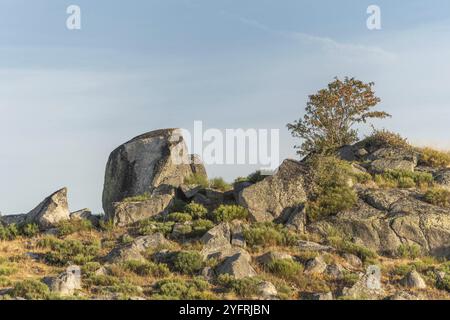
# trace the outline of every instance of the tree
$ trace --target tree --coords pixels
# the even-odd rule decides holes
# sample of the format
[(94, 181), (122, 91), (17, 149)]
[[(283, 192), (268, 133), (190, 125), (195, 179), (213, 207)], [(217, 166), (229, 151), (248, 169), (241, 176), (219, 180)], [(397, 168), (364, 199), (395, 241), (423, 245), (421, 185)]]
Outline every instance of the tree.
[(373, 90), (374, 83), (367, 84), (353, 78), (346, 77), (342, 82), (336, 77), (334, 81), (329, 84), (327, 88), (319, 91), (315, 94), (309, 96), (309, 100), (306, 107), (306, 112), (303, 118), (287, 125), (288, 129), (294, 137), (302, 139), (304, 143), (294, 148), (299, 149), (297, 153), (304, 156), (311, 153), (320, 154), (328, 154), (342, 146), (352, 144), (358, 140), (357, 130), (352, 127), (358, 123), (366, 123), (368, 119), (375, 118), (383, 118), (390, 117), (389, 113), (377, 111), (371, 111), (381, 100), (375, 94)]

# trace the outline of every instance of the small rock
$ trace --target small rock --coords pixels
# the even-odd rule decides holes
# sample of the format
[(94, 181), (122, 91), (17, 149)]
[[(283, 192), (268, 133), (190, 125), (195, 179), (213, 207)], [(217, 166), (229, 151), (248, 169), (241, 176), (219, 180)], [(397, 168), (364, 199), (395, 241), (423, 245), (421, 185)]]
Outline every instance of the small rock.
[(302, 251), (329, 251), (333, 250), (333, 248), (329, 246), (322, 245), (314, 242), (308, 241), (304, 241), (302, 240), (298, 242), (298, 249)]
[(427, 286), (424, 280), (421, 276), (417, 271), (414, 270), (410, 272), (401, 280), (402, 285), (410, 288), (419, 289), (426, 289)]
[(278, 294), (278, 292), (276, 288), (272, 283), (267, 281), (264, 281), (259, 284), (258, 285), (258, 291), (260, 298), (265, 299), (276, 299)]
[(237, 279), (248, 277), (252, 277), (257, 275), (256, 271), (253, 268), (250, 263), (251, 257), (246, 251), (242, 250), (241, 251), (225, 259), (225, 261), (220, 264), (215, 270), (218, 275), (223, 274), (228, 274), (235, 277)]
[(307, 262), (304, 270), (305, 274), (322, 274), (327, 268), (327, 264), (326, 264), (321, 256), (319, 256), (307, 261)]
[(361, 259), (357, 256), (353, 254), (347, 253), (345, 253), (342, 255), (346, 262), (352, 267), (357, 268), (361, 268), (363, 265), (363, 263)]
[(81, 270), (79, 266), (74, 265), (68, 267), (65, 272), (61, 274), (55, 278), (50, 278), (45, 281), (49, 287), (52, 292), (65, 296), (73, 295), (76, 291), (81, 289)]

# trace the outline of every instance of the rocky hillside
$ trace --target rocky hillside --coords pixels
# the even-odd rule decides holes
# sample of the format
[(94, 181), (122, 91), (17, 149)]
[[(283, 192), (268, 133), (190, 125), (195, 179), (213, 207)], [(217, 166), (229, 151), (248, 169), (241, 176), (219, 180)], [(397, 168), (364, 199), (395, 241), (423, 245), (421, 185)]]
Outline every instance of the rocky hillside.
[[(110, 154), (106, 169), (103, 196), (104, 216), (95, 216), (87, 209), (70, 213), (67, 202), (67, 188), (57, 191), (28, 213), (0, 217), (0, 298), (7, 299), (271, 299), (450, 299), (450, 196), (450, 155), (435, 150), (414, 148), (396, 135), (386, 132), (378, 132), (355, 145), (343, 147), (333, 156), (310, 155), (301, 161), (285, 160), (271, 177), (256, 173), (238, 179), (231, 186), (220, 179), (208, 180), (205, 168), (196, 156), (187, 154), (183, 138), (177, 129), (166, 129), (141, 135), (120, 146)], [(180, 158), (192, 160), (187, 164), (178, 164), (173, 161), (175, 153)]]

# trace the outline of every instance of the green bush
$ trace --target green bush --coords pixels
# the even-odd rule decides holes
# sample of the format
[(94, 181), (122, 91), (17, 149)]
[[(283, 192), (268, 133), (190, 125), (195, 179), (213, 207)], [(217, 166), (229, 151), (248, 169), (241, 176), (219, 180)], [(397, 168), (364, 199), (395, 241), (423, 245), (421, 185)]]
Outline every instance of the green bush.
[(100, 247), (100, 242), (83, 242), (76, 240), (59, 240), (48, 237), (40, 240), (37, 245), (51, 250), (45, 254), (46, 261), (51, 265), (65, 266), (69, 263), (74, 263), (79, 265), (83, 265), (95, 259), (99, 253)]
[(227, 274), (224, 274), (219, 276), (217, 280), (219, 284), (232, 291), (237, 295), (242, 298), (253, 298), (259, 294), (258, 286), (261, 284), (262, 280), (257, 277), (248, 277), (240, 279), (235, 279), (234, 277)]
[(214, 223), (212, 221), (204, 219), (198, 219), (200, 220), (195, 220), (192, 224), (192, 234), (190, 234), (194, 237), (198, 237), (202, 236), (207, 232), (214, 227)]
[(19, 232), (16, 225), (14, 224), (12, 224), (8, 226), (4, 226), (0, 224), (0, 240), (5, 241), (11, 241), (15, 239), (19, 234)]
[(431, 204), (444, 207), (450, 207), (450, 191), (446, 189), (437, 187), (435, 187), (430, 189), (425, 193), (424, 198), (425, 201)]
[(174, 269), (178, 272), (185, 274), (192, 275), (197, 273), (204, 267), (204, 263), (202, 255), (196, 251), (182, 251), (175, 254), (172, 262)]
[(411, 147), (405, 138), (404, 138), (399, 134), (383, 129), (379, 130), (374, 129), (372, 134), (370, 136), (363, 140), (364, 146), (370, 150), (378, 149), (384, 147), (403, 148), (403, 149), (407, 148), (411, 148)]
[(192, 216), (192, 218), (196, 219), (200, 219), (205, 217), (208, 211), (203, 205), (193, 202), (189, 204), (188, 204), (184, 207), (184, 211)]
[(24, 280), (16, 283), (11, 291), (11, 296), (24, 298), (28, 300), (42, 300), (46, 299), (50, 296), (50, 292), (49, 287), (40, 281), (36, 280)]
[(124, 263), (123, 266), (125, 269), (130, 271), (138, 275), (142, 276), (165, 277), (170, 275), (170, 271), (167, 265), (163, 264), (159, 264), (151, 262), (145, 261), (146, 262), (135, 260), (129, 260)]
[(422, 251), (421, 247), (415, 244), (401, 244), (397, 249), (397, 256), (403, 258), (411, 259), (415, 259), (421, 257), (422, 255)]
[(193, 278), (192, 280), (188, 280), (182, 279), (175, 278), (171, 279), (165, 279), (160, 281), (156, 283), (155, 288), (156, 292), (152, 295), (152, 299), (159, 300), (210, 300), (216, 298), (213, 294), (207, 291), (209, 287), (208, 282), (200, 278)]
[(348, 240), (337, 237), (328, 237), (328, 241), (331, 246), (342, 252), (354, 254), (364, 261), (375, 259), (379, 256), (375, 252), (370, 249), (360, 245), (354, 243)]
[(238, 219), (246, 219), (248, 215), (248, 210), (240, 206), (236, 205), (220, 205), (217, 209), (212, 212), (211, 216), (213, 221), (220, 222), (227, 222), (232, 221)]
[(69, 220), (58, 223), (57, 227), (59, 236), (65, 236), (79, 232), (85, 231), (89, 231), (93, 229), (93, 225), (92, 225), (91, 221), (84, 219), (76, 219), (72, 220)]
[(375, 181), (378, 185), (382, 187), (401, 188), (426, 187), (432, 186), (433, 182), (433, 177), (430, 173), (420, 172), (414, 172), (403, 170), (390, 170), (382, 174), (375, 176)]
[(419, 148), (418, 151), (420, 156), (419, 157), (419, 165), (427, 166), (437, 168), (444, 167), (448, 167), (450, 164), (450, 152), (444, 152), (440, 151), (430, 148)]
[(355, 174), (350, 164), (337, 158), (332, 156), (326, 157), (314, 157), (309, 160), (309, 171), (308, 176), (312, 183), (311, 189), (312, 189), (306, 208), (308, 217), (311, 221), (318, 220), (351, 208), (356, 204), (357, 198), (356, 192), (352, 188), (349, 183), (355, 180), (358, 181), (358, 174)]
[(247, 244), (251, 247), (260, 246), (266, 247), (267, 246), (290, 246), (294, 245), (298, 243), (298, 236), (287, 229), (281, 225), (276, 224), (268, 222), (266, 223), (256, 223), (249, 226), (244, 229), (243, 234)]
[(140, 222), (139, 221), (138, 232), (141, 235), (148, 235), (156, 233), (161, 233), (165, 235), (165, 236), (169, 235), (172, 231), (175, 222), (171, 221), (165, 222), (159, 222), (152, 219), (147, 219)]
[(229, 190), (233, 187), (222, 178), (220, 177), (217, 178), (214, 178), (209, 181), (209, 184), (210, 188), (224, 192)]
[(184, 222), (188, 222), (192, 220), (192, 216), (190, 214), (186, 213), (174, 212), (175, 213), (170, 213), (167, 217), (168, 221), (178, 222), (182, 223)]
[(288, 259), (281, 259), (279, 260), (275, 260), (271, 262), (267, 265), (267, 269), (272, 273), (278, 276), (287, 280), (291, 279), (298, 276), (303, 270), (303, 266), (300, 264), (292, 260)]
[(184, 183), (188, 185), (198, 185), (202, 187), (207, 188), (209, 187), (209, 182), (206, 176), (205, 176), (201, 174), (193, 174), (186, 178), (185, 177)]
[(20, 228), (20, 232), (23, 236), (31, 238), (37, 235), (38, 235), (40, 230), (38, 225), (33, 223), (29, 224), (26, 224), (21, 226)]
[(0, 240), (7, 241), (11, 241), (15, 239), (20, 236), (31, 238), (35, 236), (39, 233), (39, 227), (35, 224), (20, 224), (22, 225), (11, 224), (7, 226), (2, 226), (0, 223)]
[(128, 197), (123, 199), (122, 202), (143, 202), (149, 200), (150, 200), (151, 196), (149, 193), (144, 193), (144, 194)]

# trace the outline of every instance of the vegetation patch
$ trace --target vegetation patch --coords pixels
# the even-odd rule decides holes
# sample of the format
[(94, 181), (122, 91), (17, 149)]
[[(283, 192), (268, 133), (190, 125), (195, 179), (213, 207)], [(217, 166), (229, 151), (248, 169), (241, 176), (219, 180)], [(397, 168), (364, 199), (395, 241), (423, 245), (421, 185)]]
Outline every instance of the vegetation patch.
[(426, 192), (424, 196), (424, 200), (429, 203), (435, 205), (443, 207), (448, 208), (450, 207), (450, 191), (446, 189), (438, 187), (433, 187)]
[(298, 235), (289, 230), (282, 225), (276, 224), (269, 222), (264, 223), (256, 223), (249, 226), (245, 228), (243, 232), (247, 245), (251, 247), (262, 246), (260, 247), (277, 246), (292, 246), (297, 244), (299, 239)]
[(212, 212), (211, 217), (213, 221), (218, 222), (227, 222), (235, 220), (241, 220), (246, 219), (249, 213), (248, 210), (241, 206), (235, 205), (220, 205), (217, 209)]

